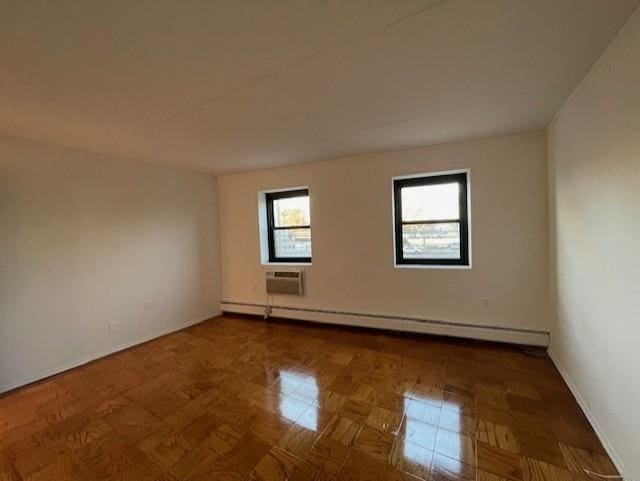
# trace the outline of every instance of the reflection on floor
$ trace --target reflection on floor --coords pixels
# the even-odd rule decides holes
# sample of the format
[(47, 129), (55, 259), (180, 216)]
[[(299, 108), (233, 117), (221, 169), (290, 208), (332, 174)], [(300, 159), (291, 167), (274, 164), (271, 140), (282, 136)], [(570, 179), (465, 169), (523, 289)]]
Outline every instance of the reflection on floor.
[(586, 480), (583, 468), (610, 475), (616, 472), (570, 393), (548, 359), (526, 356), (514, 347), (303, 324), (273, 323), (227, 316), (217, 318), (0, 397), (0, 481), (41, 480), (52, 481), (115, 480), (394, 480), (571, 481)]

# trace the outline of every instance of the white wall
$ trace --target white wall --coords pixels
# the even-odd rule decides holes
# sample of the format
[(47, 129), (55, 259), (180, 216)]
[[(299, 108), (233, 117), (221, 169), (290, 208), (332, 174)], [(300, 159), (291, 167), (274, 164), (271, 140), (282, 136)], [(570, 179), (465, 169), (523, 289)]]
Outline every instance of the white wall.
[(562, 108), (548, 132), (552, 261), (551, 284), (557, 307), (551, 333), (551, 351), (559, 367), (583, 404), (617, 464), (631, 478), (640, 480), (640, 270), (640, 14), (636, 12), (617, 39), (608, 49)]
[[(106, 353), (118, 347), (166, 332), (219, 313), (220, 291), (217, 212), (217, 186), (214, 177), (167, 168), (112, 159), (58, 147), (0, 138), (0, 392), (74, 364)], [(118, 331), (110, 335), (108, 328), (109, 321), (118, 321)], [(151, 307), (145, 310), (143, 300), (151, 300)]]
[[(282, 296), (273, 300), (275, 304), (363, 313), (414, 317), (520, 329), (547, 330), (548, 261), (547, 252), (546, 144), (544, 133), (532, 133), (409, 150), (383, 153), (229, 176), (219, 178), (224, 301), (266, 303), (264, 267), (260, 261), (257, 194), (260, 190), (309, 185), (311, 201), (313, 265), (307, 268), (307, 295), (302, 298)], [(428, 269), (394, 268), (392, 223), (391, 178), (398, 175), (460, 169), (471, 168), (472, 269)]]

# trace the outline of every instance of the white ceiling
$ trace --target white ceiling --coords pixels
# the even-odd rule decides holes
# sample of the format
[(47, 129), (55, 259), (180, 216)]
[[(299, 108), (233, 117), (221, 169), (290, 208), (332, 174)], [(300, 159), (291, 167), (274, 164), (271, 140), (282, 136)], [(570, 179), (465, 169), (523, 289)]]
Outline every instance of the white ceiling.
[(637, 6), (636, 0), (63, 0), (0, 0), (0, 133), (110, 154), (218, 173), (264, 168), (356, 154), (545, 128), (555, 112)]

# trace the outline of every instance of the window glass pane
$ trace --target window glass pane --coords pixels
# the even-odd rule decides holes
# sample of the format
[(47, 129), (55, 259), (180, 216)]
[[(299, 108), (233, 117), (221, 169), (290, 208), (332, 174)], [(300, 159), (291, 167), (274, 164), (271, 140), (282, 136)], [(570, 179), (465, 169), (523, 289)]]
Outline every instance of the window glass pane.
[(402, 225), (402, 232), (403, 255), (405, 259), (460, 259), (460, 224), (456, 223), (438, 223), (436, 224), (422, 224)]
[(402, 202), (402, 220), (407, 221), (430, 220), (444, 220), (459, 219), (459, 183), (453, 183), (404, 187), (401, 190)]
[(274, 230), (274, 244), (276, 257), (304, 257), (311, 258), (311, 231), (308, 227), (301, 229), (288, 229)]
[(309, 196), (293, 197), (273, 200), (273, 208), (274, 222), (276, 227), (282, 227), (306, 225), (310, 225), (310, 217)]

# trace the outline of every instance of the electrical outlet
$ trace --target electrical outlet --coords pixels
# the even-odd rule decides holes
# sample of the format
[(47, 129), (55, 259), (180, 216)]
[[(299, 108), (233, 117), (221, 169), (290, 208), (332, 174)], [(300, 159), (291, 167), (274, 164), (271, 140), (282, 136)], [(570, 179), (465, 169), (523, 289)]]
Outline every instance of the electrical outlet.
[(152, 305), (152, 304), (151, 300), (147, 299), (145, 299), (144, 302), (144, 310), (150, 310)]
[(118, 322), (116, 321), (111, 321), (113, 322), (109, 322), (108, 327), (110, 333), (113, 333), (117, 331), (118, 327)]

